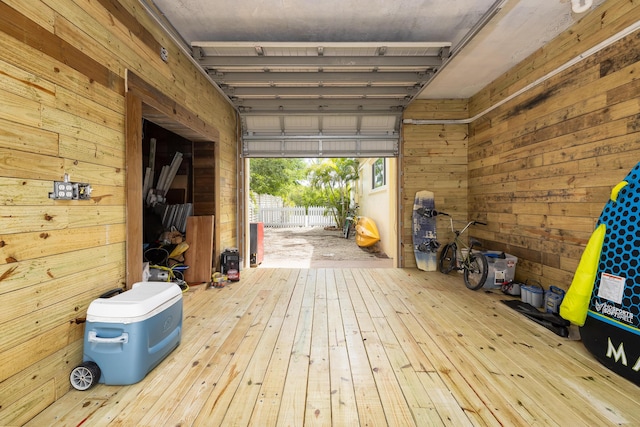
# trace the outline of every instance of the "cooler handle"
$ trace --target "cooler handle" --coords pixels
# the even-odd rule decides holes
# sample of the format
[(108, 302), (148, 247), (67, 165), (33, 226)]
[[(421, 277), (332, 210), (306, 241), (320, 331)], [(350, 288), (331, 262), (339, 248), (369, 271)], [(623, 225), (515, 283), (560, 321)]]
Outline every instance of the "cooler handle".
[(97, 343), (121, 343), (125, 344), (128, 343), (128, 333), (125, 332), (120, 335), (121, 336), (109, 338), (98, 337), (96, 331), (89, 331), (87, 338), (88, 342)]

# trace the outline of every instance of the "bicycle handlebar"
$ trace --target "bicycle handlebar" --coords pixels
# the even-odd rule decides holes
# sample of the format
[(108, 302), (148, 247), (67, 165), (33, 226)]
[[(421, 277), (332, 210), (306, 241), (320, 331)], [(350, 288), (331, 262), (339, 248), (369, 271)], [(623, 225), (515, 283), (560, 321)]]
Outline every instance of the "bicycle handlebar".
[[(431, 218), (440, 215), (447, 216), (450, 218), (452, 231), (455, 231), (453, 224), (453, 217), (447, 213), (440, 211), (436, 211), (435, 209), (431, 209), (419, 208), (416, 212), (421, 216), (427, 218)], [(488, 223), (474, 220), (468, 223), (466, 227), (461, 231), (463, 231), (471, 225), (486, 225)]]

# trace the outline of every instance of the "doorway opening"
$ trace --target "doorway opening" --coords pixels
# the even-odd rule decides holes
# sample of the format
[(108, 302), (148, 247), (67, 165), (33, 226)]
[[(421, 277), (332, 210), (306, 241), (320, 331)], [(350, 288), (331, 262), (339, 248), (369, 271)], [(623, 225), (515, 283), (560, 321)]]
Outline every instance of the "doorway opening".
[[(142, 281), (144, 272), (144, 228), (145, 200), (147, 195), (143, 194), (145, 185), (145, 154), (144, 144), (145, 132), (152, 129), (158, 137), (173, 134), (162, 151), (168, 156), (180, 150), (190, 154), (182, 172), (179, 167), (175, 174), (180, 174), (179, 184), (169, 193), (170, 197), (192, 202), (192, 216), (210, 217), (211, 238), (199, 245), (199, 250), (191, 253), (197, 260), (204, 260), (202, 271), (207, 271), (210, 276), (212, 262), (220, 256), (220, 236), (214, 230), (219, 229), (219, 218), (215, 215), (219, 210), (219, 167), (219, 133), (201, 120), (194, 114), (151, 86), (129, 70), (127, 74), (126, 113), (126, 143), (127, 177), (126, 200), (127, 212), (126, 285), (129, 289), (134, 283)], [(146, 136), (150, 142), (152, 136), (148, 133)]]
[[(326, 200), (312, 200), (311, 196), (300, 194), (302, 190), (287, 188), (283, 197), (258, 195), (263, 187), (263, 176), (256, 177), (256, 168), (262, 174), (282, 174), (282, 163), (290, 160), (301, 162), (307, 167), (307, 171), (322, 168), (319, 164), (336, 160), (324, 158), (301, 159), (245, 158), (246, 212), (245, 218), (249, 244), (245, 256), (251, 260), (251, 267), (284, 268), (337, 267), (367, 267), (382, 268), (397, 267), (397, 187), (397, 159), (392, 157), (354, 159), (358, 178), (352, 183), (346, 206), (358, 206), (357, 215), (371, 217), (380, 232), (380, 241), (371, 247), (358, 247), (352, 232), (349, 239), (343, 237), (342, 223), (326, 211), (337, 208)], [(313, 176), (305, 175), (297, 178), (299, 187), (312, 186)], [(263, 165), (269, 162), (276, 164), (270, 169)], [(256, 232), (261, 236), (262, 250), (256, 236)], [(262, 252), (262, 259), (256, 259), (256, 252)], [(256, 231), (259, 225), (261, 232)]]

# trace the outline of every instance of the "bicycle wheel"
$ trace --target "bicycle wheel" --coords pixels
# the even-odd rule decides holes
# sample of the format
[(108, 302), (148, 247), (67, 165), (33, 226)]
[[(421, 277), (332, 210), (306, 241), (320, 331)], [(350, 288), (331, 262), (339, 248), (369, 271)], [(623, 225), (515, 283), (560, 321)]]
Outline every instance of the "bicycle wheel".
[(438, 266), (440, 272), (444, 274), (448, 274), (455, 269), (456, 265), (456, 245), (453, 243), (449, 243), (444, 245), (440, 253)]
[(464, 264), (464, 282), (468, 289), (475, 290), (482, 288), (486, 280), (488, 273), (488, 262), (485, 256), (480, 253), (469, 253), (468, 264)]
[(351, 222), (351, 220), (350, 219), (346, 219), (343, 228), (343, 235), (345, 239), (348, 239), (350, 234)]

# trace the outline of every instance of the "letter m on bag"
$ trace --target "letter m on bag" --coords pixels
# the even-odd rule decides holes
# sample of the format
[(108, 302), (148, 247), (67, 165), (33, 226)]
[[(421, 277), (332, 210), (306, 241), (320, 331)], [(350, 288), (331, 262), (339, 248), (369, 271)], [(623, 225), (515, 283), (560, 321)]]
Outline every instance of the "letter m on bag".
[(607, 350), (606, 357), (610, 358), (613, 356), (615, 362), (621, 361), (624, 366), (627, 366), (627, 360), (626, 355), (624, 349), (623, 343), (621, 342), (616, 351), (611, 341), (610, 337), (608, 337), (608, 346)]

